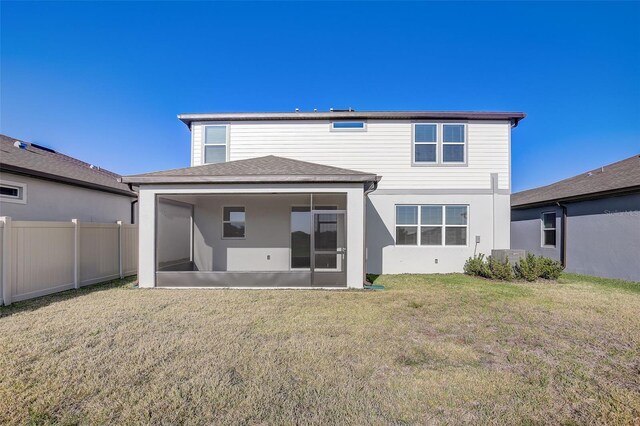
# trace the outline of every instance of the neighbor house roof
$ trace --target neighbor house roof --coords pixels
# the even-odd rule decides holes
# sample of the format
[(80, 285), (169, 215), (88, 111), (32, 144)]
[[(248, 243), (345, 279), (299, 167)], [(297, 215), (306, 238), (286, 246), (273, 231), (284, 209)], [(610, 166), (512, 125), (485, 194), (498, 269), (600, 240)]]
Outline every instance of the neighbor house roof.
[(26, 175), (64, 183), (134, 197), (138, 195), (134, 192), (129, 190), (128, 186), (118, 181), (119, 175), (41, 146), (23, 141), (4, 135), (0, 135), (0, 171)]
[(527, 115), (521, 112), (490, 112), (468, 111), (341, 111), (334, 111), (325, 112), (242, 112), (220, 113), (191, 113), (181, 114), (177, 117), (188, 126), (194, 121), (253, 121), (276, 120), (352, 120), (356, 119), (363, 120), (369, 119), (382, 120), (401, 120), (450, 119), (497, 120), (510, 120), (514, 126)]
[(308, 182), (317, 183), (359, 183), (377, 181), (381, 179), (374, 174), (312, 163), (269, 155), (262, 157), (191, 167), (121, 177), (122, 182), (134, 184), (157, 183), (275, 183), (279, 182), (294, 183)]
[(640, 191), (640, 155), (635, 155), (629, 158), (564, 180), (545, 186), (512, 194), (511, 199), (511, 207), (520, 208), (538, 205), (546, 205), (562, 201), (569, 201), (609, 195), (615, 193), (622, 193), (636, 190)]

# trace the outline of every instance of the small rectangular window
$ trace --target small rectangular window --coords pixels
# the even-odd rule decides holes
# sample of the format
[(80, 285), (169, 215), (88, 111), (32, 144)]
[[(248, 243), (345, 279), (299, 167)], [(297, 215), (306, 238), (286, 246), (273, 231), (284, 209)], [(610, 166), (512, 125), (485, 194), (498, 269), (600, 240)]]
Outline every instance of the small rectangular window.
[(541, 223), (542, 229), (541, 242), (543, 247), (556, 247), (556, 213), (554, 212), (542, 213)]
[(7, 202), (25, 204), (26, 202), (26, 184), (19, 183), (15, 182), (2, 181), (0, 184), (0, 200)]
[(414, 124), (414, 163), (437, 163), (437, 149), (438, 131), (437, 124)]
[(443, 124), (443, 137), (442, 144), (443, 154), (442, 163), (465, 163), (465, 125), (459, 124)]
[(223, 238), (245, 238), (245, 207), (223, 207)]
[(359, 121), (338, 121), (336, 122), (332, 122), (332, 129), (337, 130), (365, 130), (366, 126), (365, 122)]
[(0, 186), (0, 195), (8, 197), (17, 198), (19, 197), (19, 188), (15, 187), (7, 186), (2, 185), (4, 186)]
[(205, 126), (204, 137), (204, 153), (205, 163), (209, 164), (225, 162), (227, 159), (227, 126), (223, 125), (219, 125), (215, 126)]

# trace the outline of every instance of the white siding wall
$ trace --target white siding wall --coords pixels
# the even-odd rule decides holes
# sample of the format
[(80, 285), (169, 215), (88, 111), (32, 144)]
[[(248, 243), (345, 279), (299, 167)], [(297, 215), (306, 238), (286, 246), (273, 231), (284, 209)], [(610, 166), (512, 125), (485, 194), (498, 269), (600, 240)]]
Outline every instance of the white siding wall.
[[(367, 121), (367, 131), (330, 131), (330, 121), (273, 121), (269, 122), (234, 122), (229, 125), (230, 161), (268, 155), (274, 155), (340, 167), (370, 172), (383, 176), (379, 189), (491, 189), (490, 173), (499, 173), (499, 189), (510, 190), (510, 124), (506, 121), (468, 121), (468, 166), (412, 166), (412, 121)], [(202, 165), (202, 125), (215, 123), (192, 123), (192, 165)]]

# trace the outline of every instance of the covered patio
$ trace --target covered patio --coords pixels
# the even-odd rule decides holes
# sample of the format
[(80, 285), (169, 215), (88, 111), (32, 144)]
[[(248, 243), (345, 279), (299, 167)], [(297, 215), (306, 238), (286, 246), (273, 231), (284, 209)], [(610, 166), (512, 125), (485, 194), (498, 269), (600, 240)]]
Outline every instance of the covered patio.
[(139, 278), (141, 287), (211, 287), (258, 288), (362, 288), (364, 281), (364, 208), (366, 194), (374, 189), (380, 178), (373, 174), (271, 156), (126, 177), (124, 182), (139, 186), (140, 202), (140, 251)]

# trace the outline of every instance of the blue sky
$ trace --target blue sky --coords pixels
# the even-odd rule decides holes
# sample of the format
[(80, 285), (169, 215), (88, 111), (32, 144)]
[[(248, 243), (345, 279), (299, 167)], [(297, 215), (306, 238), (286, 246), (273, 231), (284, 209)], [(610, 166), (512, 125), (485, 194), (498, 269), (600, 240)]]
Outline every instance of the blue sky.
[(243, 111), (288, 111), (352, 107), (361, 110), (489, 110), (524, 111), (529, 115), (513, 133), (513, 187), (516, 191), (545, 184), (640, 153), (640, 3), (586, 2), (554, 3), (457, 3), (379, 2), (177, 3), (1, 2), (0, 132), (40, 144), (126, 175), (189, 165), (189, 132), (175, 115), (185, 112)]

